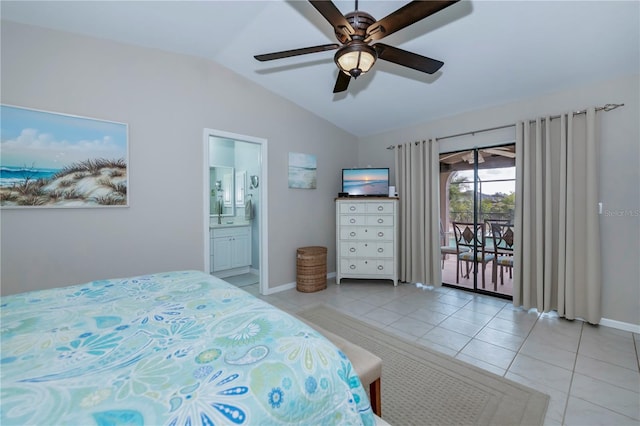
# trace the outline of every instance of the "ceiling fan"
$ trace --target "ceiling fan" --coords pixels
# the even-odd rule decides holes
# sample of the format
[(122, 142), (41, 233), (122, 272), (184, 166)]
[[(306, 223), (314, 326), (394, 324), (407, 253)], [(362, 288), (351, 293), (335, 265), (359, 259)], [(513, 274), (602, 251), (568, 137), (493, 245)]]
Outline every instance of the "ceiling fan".
[(334, 59), (340, 70), (334, 87), (333, 94), (347, 90), (351, 78), (355, 78), (369, 71), (377, 59), (384, 60), (430, 74), (436, 73), (442, 66), (443, 62), (381, 43), (370, 44), (425, 18), (455, 3), (460, 0), (440, 1), (412, 1), (385, 17), (377, 21), (368, 13), (358, 10), (358, 0), (355, 1), (355, 11), (343, 15), (332, 1), (309, 1), (312, 5), (333, 27), (337, 38), (341, 45), (335, 43), (258, 55), (253, 56), (260, 62), (337, 49)]

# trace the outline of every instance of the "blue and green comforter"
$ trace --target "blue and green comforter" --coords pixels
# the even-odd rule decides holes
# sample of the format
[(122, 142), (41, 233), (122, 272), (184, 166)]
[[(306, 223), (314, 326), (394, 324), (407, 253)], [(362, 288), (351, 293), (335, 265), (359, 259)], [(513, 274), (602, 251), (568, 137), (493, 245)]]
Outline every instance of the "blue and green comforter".
[(86, 284), (1, 297), (0, 424), (133, 425), (284, 425), (375, 424), (367, 396), (348, 359), (320, 334), (286, 313), (223, 281), (198, 271), (180, 271), (132, 278), (97, 281)]

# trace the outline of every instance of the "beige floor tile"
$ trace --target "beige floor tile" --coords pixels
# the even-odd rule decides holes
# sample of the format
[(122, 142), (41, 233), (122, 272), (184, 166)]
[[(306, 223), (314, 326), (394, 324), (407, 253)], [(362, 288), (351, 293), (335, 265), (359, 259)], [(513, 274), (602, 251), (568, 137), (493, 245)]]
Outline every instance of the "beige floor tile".
[(617, 413), (640, 421), (640, 394), (578, 373), (575, 373), (571, 387), (570, 395), (608, 409)]
[(508, 371), (530, 379), (535, 382), (540, 382), (552, 388), (568, 394), (571, 385), (572, 371), (564, 369), (522, 354), (518, 354), (509, 368)]
[(484, 327), (475, 337), (475, 339), (494, 344), (501, 347), (517, 352), (520, 348), (525, 340), (525, 338), (523, 337), (504, 332), (492, 328)]
[(472, 337), (476, 335), (484, 326), (484, 324), (479, 324), (472, 322), (459, 319), (453, 316), (451, 316), (439, 324), (439, 327), (445, 328), (467, 336)]
[(444, 314), (439, 313), (429, 309), (418, 309), (407, 316), (427, 323), (433, 325), (437, 325), (447, 318), (449, 317)]
[(512, 320), (495, 317), (487, 324), (487, 327), (508, 333), (523, 337), (527, 337), (535, 323), (536, 322), (529, 323), (528, 321), (524, 322), (516, 322)]
[(624, 416), (603, 407), (575, 397), (570, 397), (568, 402), (564, 419), (564, 425), (569, 426), (638, 426), (638, 420)]
[(582, 374), (625, 389), (640, 393), (640, 372), (637, 370), (630, 369), (606, 362), (590, 358), (582, 355), (578, 355), (576, 364), (575, 371)]
[(520, 353), (556, 366), (569, 370), (573, 370), (575, 365), (576, 353), (557, 348), (535, 339), (533, 336), (530, 336), (522, 346), (520, 350)]
[(469, 336), (438, 326), (432, 329), (423, 336), (420, 340), (427, 340), (437, 344), (454, 350), (457, 352), (461, 350), (471, 339)]

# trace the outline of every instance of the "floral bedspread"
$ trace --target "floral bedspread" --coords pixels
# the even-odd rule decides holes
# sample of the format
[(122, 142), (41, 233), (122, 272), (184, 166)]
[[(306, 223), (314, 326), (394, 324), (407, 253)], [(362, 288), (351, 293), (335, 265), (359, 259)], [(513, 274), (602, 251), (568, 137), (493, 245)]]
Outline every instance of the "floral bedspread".
[(292, 316), (221, 280), (198, 271), (180, 271), (131, 278), (97, 281), (86, 284), (1, 297), (0, 424), (131, 425), (284, 425), (375, 424), (367, 396), (348, 359), (324, 337)]

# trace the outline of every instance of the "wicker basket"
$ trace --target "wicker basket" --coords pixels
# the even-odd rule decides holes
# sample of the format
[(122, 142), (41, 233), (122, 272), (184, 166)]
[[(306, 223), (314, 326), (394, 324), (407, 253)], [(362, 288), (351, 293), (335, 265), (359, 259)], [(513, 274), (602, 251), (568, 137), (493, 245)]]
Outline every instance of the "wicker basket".
[(327, 272), (326, 260), (327, 254), (327, 248), (319, 246), (306, 247), (298, 248), (297, 253), (297, 290), (303, 292), (313, 292), (325, 289), (327, 286), (327, 280), (326, 276)]

